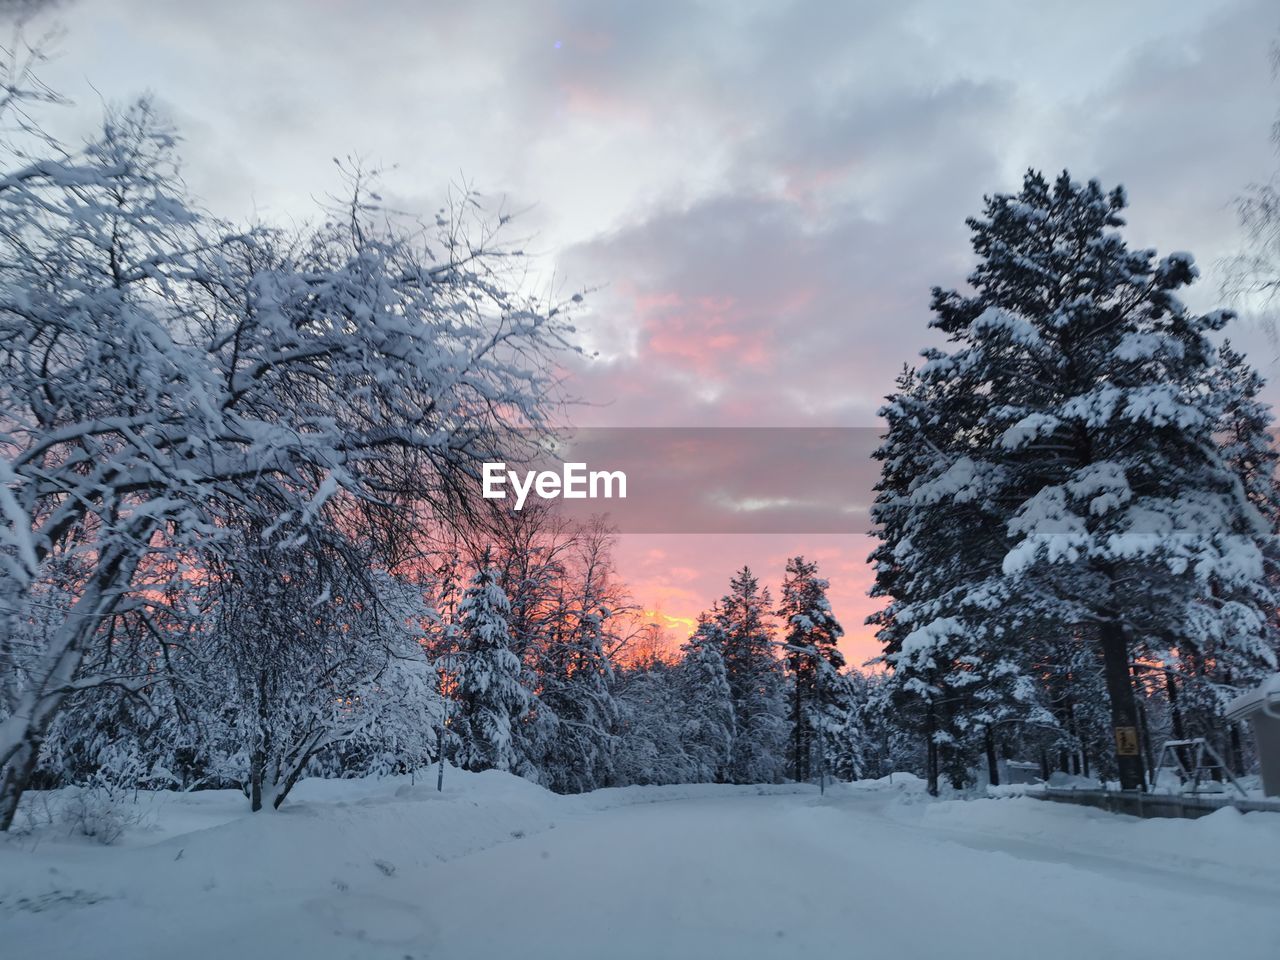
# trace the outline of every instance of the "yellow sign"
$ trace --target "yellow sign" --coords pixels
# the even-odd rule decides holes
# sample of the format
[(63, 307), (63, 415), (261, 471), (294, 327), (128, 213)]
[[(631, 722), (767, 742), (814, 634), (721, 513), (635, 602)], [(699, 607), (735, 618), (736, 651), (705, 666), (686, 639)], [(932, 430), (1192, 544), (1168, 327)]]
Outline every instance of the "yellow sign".
[(1131, 726), (1115, 727), (1116, 752), (1118, 756), (1139, 756), (1139, 745), (1137, 729)]

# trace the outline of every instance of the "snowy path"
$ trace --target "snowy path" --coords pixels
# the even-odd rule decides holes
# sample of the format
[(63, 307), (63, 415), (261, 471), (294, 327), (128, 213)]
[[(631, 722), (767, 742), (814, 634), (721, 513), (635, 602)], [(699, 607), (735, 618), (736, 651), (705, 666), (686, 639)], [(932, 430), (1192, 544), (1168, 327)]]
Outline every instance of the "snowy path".
[(811, 794), (762, 795), (719, 789), (610, 791), (579, 798), (557, 798), (495, 778), (476, 778), (482, 789), (441, 800), (421, 787), (301, 803), (289, 814), (235, 820), (122, 850), (67, 843), (0, 849), (0, 957), (42, 958), (393, 958), (397, 960), (677, 958), (1070, 958), (1221, 957), (1225, 960), (1274, 960), (1280, 950), (1280, 816), (1228, 814), (1197, 822), (1141, 822), (1027, 800), (905, 804), (896, 791), (844, 789), (823, 802)]
[[(452, 958), (523, 956), (571, 958), (740, 957), (957, 957), (1118, 958), (1218, 956), (1275, 960), (1280, 953), (1280, 890), (1226, 890), (1177, 874), (1032, 844), (969, 836), (957, 843), (930, 830), (890, 822), (869, 809), (812, 806), (786, 796), (687, 801), (607, 811), (584, 823), (471, 857), (454, 866), (451, 884), (432, 903), (431, 913), (439, 927), (439, 955)], [(497, 904), (511, 911), (504, 925), (485, 918)], [(1190, 892), (1206, 897), (1189, 917), (1185, 897)], [(1147, 921), (1168, 917), (1163, 931)]]

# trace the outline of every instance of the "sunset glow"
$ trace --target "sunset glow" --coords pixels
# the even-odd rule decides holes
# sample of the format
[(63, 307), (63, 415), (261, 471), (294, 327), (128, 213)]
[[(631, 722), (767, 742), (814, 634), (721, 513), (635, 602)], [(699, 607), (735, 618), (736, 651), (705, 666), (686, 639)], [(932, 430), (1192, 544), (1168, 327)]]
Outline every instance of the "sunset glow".
[(466, 0), (169, 0), (0, 0), (0, 956), (5, 960), (427, 960), (1277, 960), (1280, 863), (1280, 10), (1277, 0), (1090, 0), (1026, 5), (1003, 0)]

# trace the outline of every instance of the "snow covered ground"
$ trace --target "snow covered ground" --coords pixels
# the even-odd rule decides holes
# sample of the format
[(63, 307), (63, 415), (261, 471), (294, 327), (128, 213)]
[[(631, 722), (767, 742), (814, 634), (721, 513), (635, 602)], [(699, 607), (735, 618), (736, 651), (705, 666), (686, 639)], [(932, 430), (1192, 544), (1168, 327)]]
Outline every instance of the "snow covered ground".
[(738, 958), (775, 957), (938, 958), (1268, 958), (1280, 957), (1280, 815), (1225, 810), (1197, 821), (1141, 821), (1024, 797), (930, 802), (913, 779), (836, 786), (821, 800), (811, 787), (635, 787), (560, 798), (511, 776), (449, 773), (443, 795), (428, 781), (307, 781), (281, 812), (251, 815), (233, 792), (145, 797), (143, 822), (109, 848), (51, 826), (0, 842), (0, 957), (11, 958), (424, 958)]

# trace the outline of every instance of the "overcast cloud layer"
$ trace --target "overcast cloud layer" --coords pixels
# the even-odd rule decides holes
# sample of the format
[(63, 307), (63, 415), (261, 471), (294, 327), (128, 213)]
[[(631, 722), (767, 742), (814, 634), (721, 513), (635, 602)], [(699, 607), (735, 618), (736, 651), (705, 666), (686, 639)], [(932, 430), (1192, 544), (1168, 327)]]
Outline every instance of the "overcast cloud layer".
[[(534, 239), (545, 281), (594, 288), (583, 334), (600, 357), (575, 372), (579, 424), (603, 426), (869, 426), (894, 374), (926, 344), (928, 288), (960, 284), (971, 262), (963, 218), (978, 211), (984, 193), (1014, 189), (1028, 165), (1129, 187), (1131, 243), (1195, 252), (1205, 274), (1194, 302), (1205, 307), (1219, 297), (1216, 263), (1240, 243), (1231, 201), (1247, 184), (1271, 177), (1277, 160), (1268, 136), (1280, 99), (1268, 58), (1280, 21), (1274, 2), (941, 2), (505, 3), (339, 2), (335, 0), (156, 4), (132, 0), (82, 0), (54, 11), (66, 30), (46, 79), (77, 102), (56, 120), (66, 134), (89, 128), (101, 105), (151, 90), (188, 140), (188, 181), (213, 210), (230, 215), (304, 219), (337, 183), (331, 157), (353, 153), (391, 165), (386, 196), (400, 208), (428, 213), (460, 176), (523, 215), (517, 224)], [(810, 541), (740, 537), (637, 539), (623, 546), (623, 569), (642, 598), (678, 618), (690, 618), (745, 560), (776, 581), (787, 551), (819, 552)], [(820, 544), (840, 612), (851, 627), (866, 611), (865, 541), (849, 536)], [(1234, 334), (1268, 375), (1278, 372), (1265, 338), (1248, 325)]]

